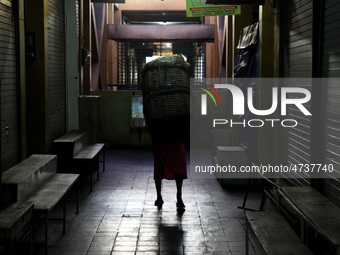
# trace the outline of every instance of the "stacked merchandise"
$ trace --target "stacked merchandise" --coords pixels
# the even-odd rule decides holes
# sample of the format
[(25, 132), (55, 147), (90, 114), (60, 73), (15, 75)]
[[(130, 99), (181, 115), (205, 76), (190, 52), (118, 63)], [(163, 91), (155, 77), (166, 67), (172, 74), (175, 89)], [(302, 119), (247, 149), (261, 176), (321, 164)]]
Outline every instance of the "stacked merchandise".
[(150, 62), (145, 65), (142, 71), (143, 110), (149, 132), (152, 138), (154, 144), (173, 144), (187, 141), (189, 137), (190, 121), (190, 79), (188, 71), (189, 63), (187, 63), (182, 55), (176, 56), (168, 56), (159, 58)]

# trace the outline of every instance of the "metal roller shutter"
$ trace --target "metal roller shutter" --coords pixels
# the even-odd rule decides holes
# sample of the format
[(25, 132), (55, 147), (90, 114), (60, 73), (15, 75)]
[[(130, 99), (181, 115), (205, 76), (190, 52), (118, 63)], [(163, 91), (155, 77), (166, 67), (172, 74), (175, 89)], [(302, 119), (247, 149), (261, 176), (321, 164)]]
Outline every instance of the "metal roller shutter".
[(118, 44), (118, 84), (110, 84), (118, 87), (118, 89), (131, 90), (140, 89), (141, 83), (141, 77), (140, 73), (145, 63), (147, 57), (160, 56), (167, 56), (175, 54), (182, 54), (186, 56), (188, 61), (191, 65), (188, 70), (191, 78), (200, 78), (205, 77), (205, 42), (197, 41), (182, 41), (178, 42), (174, 41), (163, 42), (145, 41), (143, 42), (132, 40), (130, 41), (119, 41)]
[(80, 49), (81, 51), (80, 42), (80, 4), (79, 0), (76, 0), (76, 10), (77, 34), (77, 70), (77, 76), (79, 92), (80, 92), (81, 84), (81, 75), (80, 58)]
[[(321, 156), (324, 162), (322, 163), (333, 164), (336, 171), (340, 171), (340, 87), (339, 83), (331, 81), (321, 87), (321, 99), (320, 110), (321, 122), (323, 127), (321, 131), (321, 135), (322, 147), (320, 148)], [(322, 77), (340, 77), (340, 46), (339, 42), (340, 38), (340, 15), (340, 2), (337, 0), (325, 0), (325, 6), (323, 43), (322, 70)], [(340, 207), (340, 179), (331, 178), (319, 181), (318, 188), (331, 200)]]
[(3, 171), (17, 163), (19, 151), (18, 142), (18, 105), (17, 74), (16, 45), (15, 16), (13, 12), (13, 0), (0, 0), (0, 76), (1, 98), (1, 148), (2, 146), (1, 155), (1, 170)]
[[(312, 76), (312, 42), (313, 0), (289, 0), (285, 2), (285, 27), (284, 72), (284, 76), (288, 78), (303, 78)], [(283, 146), (282, 157), (284, 164), (290, 164), (311, 163), (311, 117), (305, 116), (295, 108), (292, 107), (287, 110), (287, 118), (296, 119), (299, 123), (297, 127), (293, 128), (284, 128), (282, 142)], [(311, 184), (307, 174), (298, 176), (291, 176), (290, 181), (294, 184), (301, 186), (306, 186)], [(285, 86), (293, 86), (304, 87), (311, 91), (311, 85), (307, 83), (304, 85), (299, 82), (295, 82), (294, 80), (290, 80)], [(304, 105), (310, 110), (311, 105)]]
[(65, 133), (66, 129), (66, 98), (65, 75), (65, 43), (64, 20), (64, 0), (49, 0), (48, 3), (48, 73), (49, 95), (49, 120), (50, 148), (51, 148), (53, 140)]

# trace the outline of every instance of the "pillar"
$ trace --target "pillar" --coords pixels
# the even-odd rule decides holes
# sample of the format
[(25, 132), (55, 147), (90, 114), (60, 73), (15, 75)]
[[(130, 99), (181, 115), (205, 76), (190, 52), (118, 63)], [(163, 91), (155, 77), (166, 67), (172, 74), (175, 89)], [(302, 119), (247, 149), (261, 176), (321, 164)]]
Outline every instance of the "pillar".
[(67, 132), (79, 128), (78, 105), (78, 90), (79, 92), (78, 83), (78, 70), (77, 41), (77, 31), (76, 2), (72, 1), (64, 0), (65, 12), (65, 58), (66, 92), (66, 124)]
[[(91, 7), (92, 5), (90, 0), (83, 0), (82, 3), (82, 38), (81, 42), (82, 48), (86, 49), (87, 51), (91, 51)], [(91, 55), (87, 60), (87, 64), (85, 64), (82, 68), (82, 74), (83, 76), (81, 90), (81, 95), (86, 95), (90, 93), (91, 87)]]
[(18, 30), (19, 52), (19, 74), (20, 92), (19, 90), (20, 96), (20, 121), (21, 125), (20, 132), (20, 149), (21, 155), (19, 155), (19, 160), (24, 160), (27, 156), (27, 126), (26, 103), (26, 69), (25, 46), (25, 13), (24, 0), (18, 0)]
[(76, 2), (72, 1), (64, 0), (65, 10), (65, 52), (65, 58), (66, 92), (66, 126), (67, 132), (79, 128), (78, 105), (78, 70), (77, 41), (77, 31)]
[[(278, 42), (274, 40), (275, 16), (273, 15), (276, 11), (269, 2), (269, 0), (266, 0), (265, 5), (259, 7), (259, 43), (258, 76), (260, 78), (272, 78), (279, 71), (275, 71), (277, 64), (275, 61), (274, 54), (278, 49), (276, 45)], [(280, 129), (277, 123), (274, 128), (269, 125), (266, 125), (260, 128), (258, 134), (258, 162), (265, 164), (276, 164), (278, 152), (280, 146), (279, 137), (279, 133)], [(259, 101), (259, 109), (269, 109), (272, 104), (272, 88), (279, 86), (272, 81), (271, 85), (266, 84), (266, 87), (260, 82), (258, 83)], [(278, 109), (275, 113), (269, 116), (264, 116), (264, 118), (275, 119), (280, 119), (279, 113)]]
[(37, 0), (35, 1), (25, 1), (26, 5), (26, 32), (34, 33), (35, 39), (35, 60), (26, 60), (26, 76), (27, 80), (26, 85), (27, 106), (26, 110), (27, 116), (27, 133), (30, 134), (27, 138), (27, 154), (29, 155), (35, 153), (47, 153), (48, 149), (49, 128), (48, 127), (48, 111), (49, 107), (48, 100), (48, 33), (47, 12), (48, 0)]

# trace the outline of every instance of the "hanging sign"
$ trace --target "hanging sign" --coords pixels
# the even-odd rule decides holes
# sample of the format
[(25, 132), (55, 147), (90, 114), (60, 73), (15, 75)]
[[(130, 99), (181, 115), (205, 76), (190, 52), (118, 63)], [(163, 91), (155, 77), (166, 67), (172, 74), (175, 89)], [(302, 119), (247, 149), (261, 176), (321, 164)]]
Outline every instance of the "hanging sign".
[(91, 2), (100, 3), (119, 3), (124, 4), (125, 2), (125, 0), (91, 0)]
[[(206, 0), (206, 3), (209, 4), (219, 5), (223, 4), (234, 5), (234, 4), (239, 5), (265, 5), (265, 0)], [(274, 1), (275, 3), (275, 0)]]
[(241, 15), (241, 6), (239, 5), (220, 5), (206, 4), (206, 0), (186, 0), (186, 16), (189, 17), (213, 16), (237, 15)]

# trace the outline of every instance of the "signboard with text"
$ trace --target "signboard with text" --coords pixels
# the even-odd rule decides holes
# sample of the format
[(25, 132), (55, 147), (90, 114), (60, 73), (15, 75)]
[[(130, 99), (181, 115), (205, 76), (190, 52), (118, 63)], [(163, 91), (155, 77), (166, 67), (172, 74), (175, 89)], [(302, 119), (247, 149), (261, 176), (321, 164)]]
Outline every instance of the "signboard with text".
[(206, 0), (186, 0), (186, 16), (189, 17), (213, 16), (237, 15), (241, 15), (241, 6), (239, 5), (218, 5), (206, 4)]

